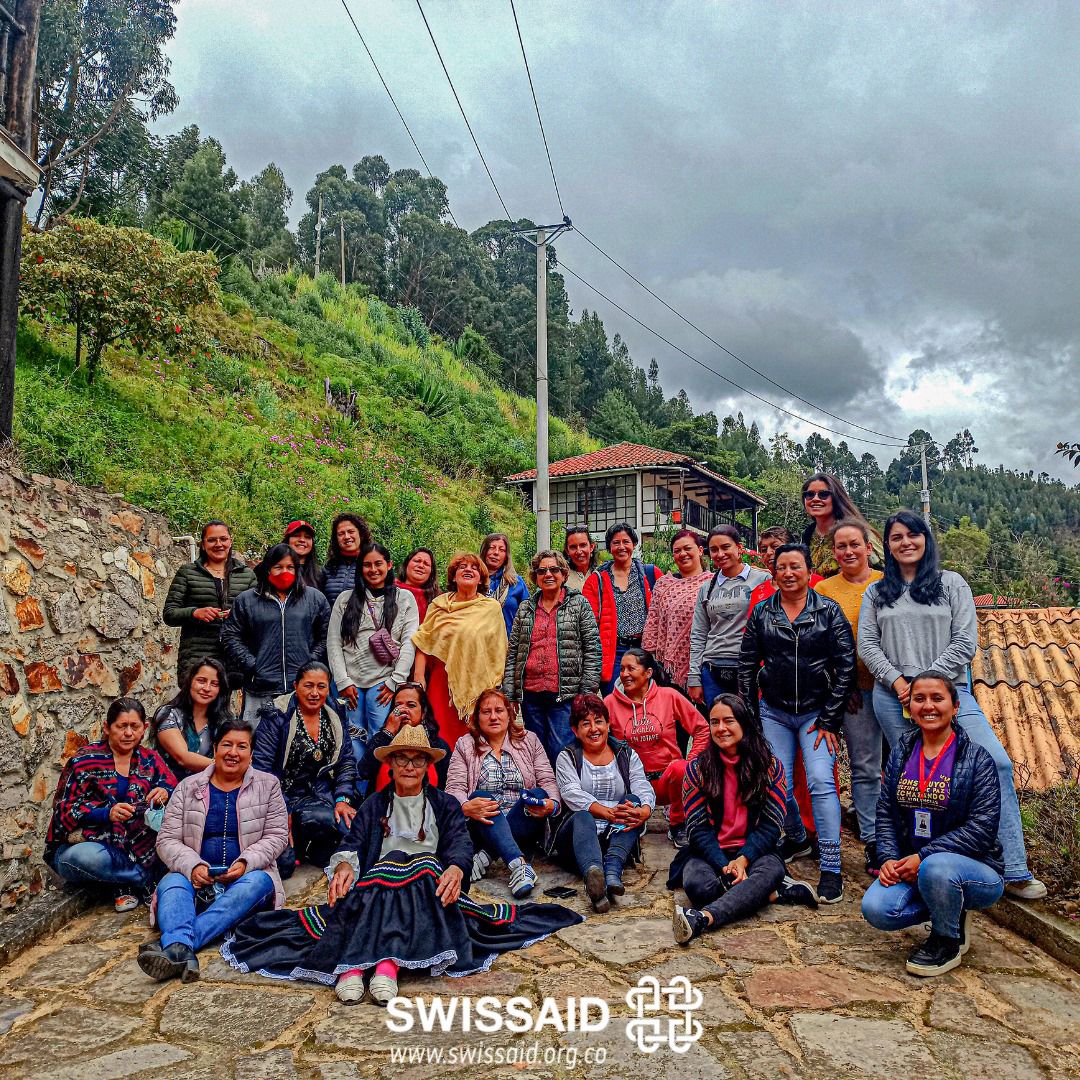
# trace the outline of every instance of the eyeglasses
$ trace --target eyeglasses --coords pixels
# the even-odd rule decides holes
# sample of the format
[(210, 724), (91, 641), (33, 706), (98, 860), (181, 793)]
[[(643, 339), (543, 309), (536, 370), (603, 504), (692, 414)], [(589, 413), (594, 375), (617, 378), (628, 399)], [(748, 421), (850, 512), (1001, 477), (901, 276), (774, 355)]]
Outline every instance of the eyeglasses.
[(391, 758), (391, 762), (395, 767), (421, 769), (425, 767), (427, 763), (427, 759), (426, 755), (408, 756), (397, 754)]
[(557, 576), (562, 572), (560, 567), (556, 566), (549, 566), (547, 567), (540, 567), (537, 572), (539, 577), (552, 577)]
[(832, 498), (832, 493), (828, 490), (815, 490), (811, 489), (803, 492), (803, 501), (806, 502), (814, 500), (827, 501)]

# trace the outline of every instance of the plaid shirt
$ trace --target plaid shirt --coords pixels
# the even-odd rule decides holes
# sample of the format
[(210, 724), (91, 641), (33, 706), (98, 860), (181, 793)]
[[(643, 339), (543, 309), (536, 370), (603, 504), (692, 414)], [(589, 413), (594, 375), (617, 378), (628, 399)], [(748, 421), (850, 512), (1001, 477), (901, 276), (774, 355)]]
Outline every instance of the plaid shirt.
[(546, 611), (542, 602), (537, 600), (532, 635), (529, 652), (524, 671), (523, 689), (532, 692), (548, 692), (557, 693), (559, 689), (559, 666), (557, 640), (557, 614), (560, 607), (566, 602), (567, 592), (564, 587), (555, 606), (550, 612)]

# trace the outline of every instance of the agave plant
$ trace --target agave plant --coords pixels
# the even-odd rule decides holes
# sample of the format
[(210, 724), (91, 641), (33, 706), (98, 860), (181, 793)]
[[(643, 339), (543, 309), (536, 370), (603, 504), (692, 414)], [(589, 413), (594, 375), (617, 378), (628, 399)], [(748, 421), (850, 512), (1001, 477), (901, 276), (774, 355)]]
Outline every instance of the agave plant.
[(416, 392), (417, 399), (426, 415), (432, 419), (438, 419), (446, 415), (452, 408), (454, 404), (454, 397), (450, 388), (443, 382), (429, 375), (424, 375), (421, 380)]

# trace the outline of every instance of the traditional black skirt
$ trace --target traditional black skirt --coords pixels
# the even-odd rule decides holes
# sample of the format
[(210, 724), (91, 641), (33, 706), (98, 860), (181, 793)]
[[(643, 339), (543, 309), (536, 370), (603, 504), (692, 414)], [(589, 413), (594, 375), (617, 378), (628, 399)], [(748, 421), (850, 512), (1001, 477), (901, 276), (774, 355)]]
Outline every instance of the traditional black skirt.
[(435, 893), (443, 868), (433, 854), (410, 855), (394, 850), (379, 860), (332, 909), (327, 903), (298, 910), (284, 909), (254, 915), (238, 925), (221, 946), (221, 955), (237, 970), (285, 980), (306, 980), (332, 985), (344, 970), (370, 967), (388, 959), (407, 969), (429, 969), (432, 975), (464, 976), (487, 970), (498, 954), (528, 947), (560, 929), (583, 921), (583, 916), (557, 904), (477, 903), (463, 893), (455, 904), (445, 907)]

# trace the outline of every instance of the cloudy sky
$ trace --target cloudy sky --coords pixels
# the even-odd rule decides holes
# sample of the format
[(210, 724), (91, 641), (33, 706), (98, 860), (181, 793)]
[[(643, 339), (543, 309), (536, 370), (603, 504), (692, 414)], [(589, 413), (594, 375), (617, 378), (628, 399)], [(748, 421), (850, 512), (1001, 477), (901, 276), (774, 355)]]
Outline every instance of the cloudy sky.
[[(1076, 397), (1080, 315), (1076, 294), (1080, 265), (1080, 6), (1069, 4), (797, 3), (516, 0), (566, 211), (589, 236), (716, 339), (790, 391), (787, 395), (742, 367), (661, 307), (578, 237), (557, 244), (561, 261), (698, 359), (761, 395), (847, 434), (852, 450), (892, 458), (892, 448), (856, 441), (877, 436), (811, 410), (793, 394), (866, 428), (902, 438), (921, 425), (942, 441), (970, 426), (985, 462), (1077, 479), (1052, 453), (1058, 439), (1080, 439)], [(380, 152), (394, 168), (421, 166), (339, 0), (182, 0), (171, 56), (181, 107), (157, 128), (165, 134), (193, 122), (222, 141), (231, 164), (245, 177), (275, 160), (294, 189), (294, 220), (317, 170)], [(427, 0), (423, 6), (510, 213), (547, 222), (561, 217), (538, 132), (508, 0)], [(354, 15), (433, 172), (447, 183), (456, 219), (468, 229), (502, 215), (412, 0), (348, 0)], [(610, 333), (622, 332), (639, 364), (656, 356), (668, 392), (684, 386), (696, 406), (723, 414), (741, 409), (768, 433), (780, 428), (802, 439), (813, 429), (739, 393), (662, 343), (570, 278), (572, 309), (598, 309)]]

